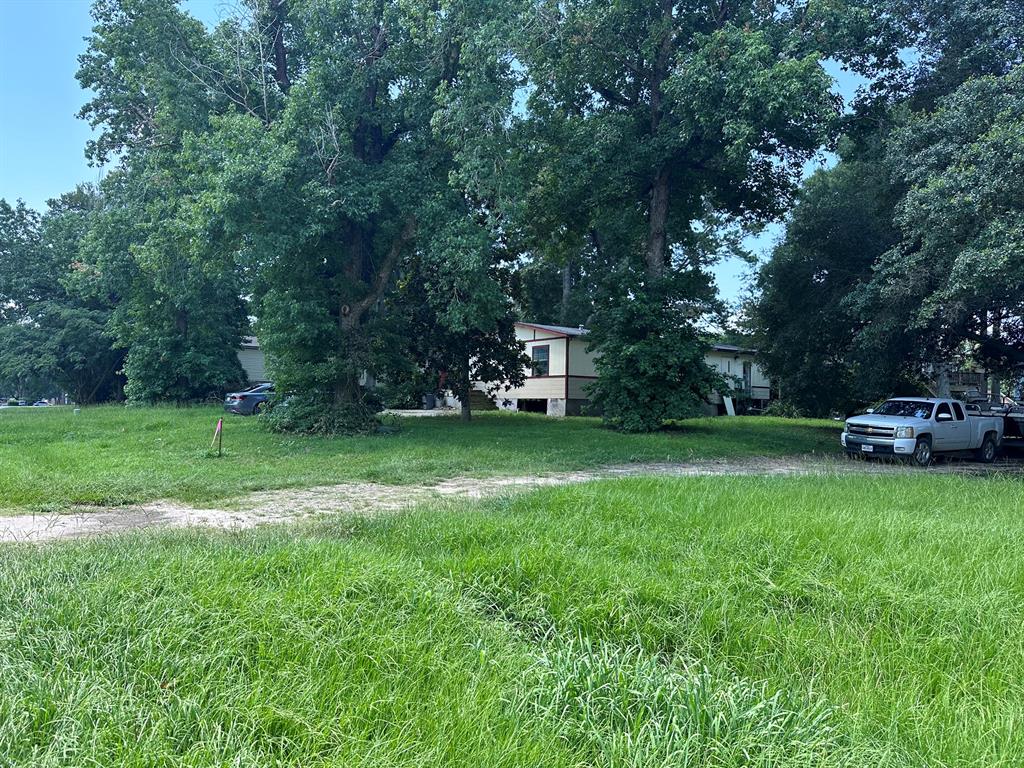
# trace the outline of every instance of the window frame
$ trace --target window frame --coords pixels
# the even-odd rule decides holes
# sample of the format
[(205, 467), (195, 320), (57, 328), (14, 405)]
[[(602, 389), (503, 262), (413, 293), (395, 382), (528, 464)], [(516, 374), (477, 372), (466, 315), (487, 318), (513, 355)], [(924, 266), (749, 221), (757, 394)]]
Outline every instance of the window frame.
[[(544, 344), (542, 345), (533, 345), (531, 348), (530, 378), (545, 378), (550, 376), (550, 365), (551, 359), (550, 344)], [(546, 353), (544, 360), (545, 366), (545, 372), (541, 374), (537, 372), (537, 361), (536, 354), (539, 349), (544, 349)]]

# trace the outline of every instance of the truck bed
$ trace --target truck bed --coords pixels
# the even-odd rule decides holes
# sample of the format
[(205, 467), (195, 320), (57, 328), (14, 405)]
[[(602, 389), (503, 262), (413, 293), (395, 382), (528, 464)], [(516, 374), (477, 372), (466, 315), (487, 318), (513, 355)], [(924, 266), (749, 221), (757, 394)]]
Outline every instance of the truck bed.
[(1019, 406), (1011, 408), (987, 408), (976, 410), (968, 407), (968, 414), (972, 416), (993, 417), (1003, 417), (1004, 431), (1003, 437), (1004, 443), (1019, 444), (1024, 443), (1024, 407)]

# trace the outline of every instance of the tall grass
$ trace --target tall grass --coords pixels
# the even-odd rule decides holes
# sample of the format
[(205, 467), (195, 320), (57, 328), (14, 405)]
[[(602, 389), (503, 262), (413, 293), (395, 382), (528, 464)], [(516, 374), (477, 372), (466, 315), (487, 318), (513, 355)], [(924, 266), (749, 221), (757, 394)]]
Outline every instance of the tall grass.
[(265, 432), (255, 418), (226, 417), (223, 459), (209, 452), (214, 426), (224, 412), (216, 408), (126, 408), (110, 406), (84, 409), (77, 415), (67, 409), (6, 409), (0, 412), (0, 508), (63, 509), (78, 503), (116, 505), (165, 498), (201, 503), (262, 489), (329, 484), (352, 480), (405, 484), (463, 475), (532, 474), (635, 461), (677, 461), (700, 457), (781, 455), (838, 450), (838, 432), (829, 422), (795, 422), (771, 419), (704, 419), (685, 422), (675, 431), (649, 436), (621, 435), (602, 428), (595, 419), (555, 420), (523, 414), (482, 414), (468, 426), (453, 418), (404, 419), (399, 433), (353, 438), (286, 437)]
[(1024, 764), (1024, 577), (1022, 484), (1010, 479), (900, 475), (881, 477), (632, 479), (560, 488), (477, 504), (431, 505), (394, 518), (341, 518), (317, 524), (232, 534), (153, 533), (38, 548), (8, 544), (0, 554), (0, 765), (594, 766), (1011, 766)]

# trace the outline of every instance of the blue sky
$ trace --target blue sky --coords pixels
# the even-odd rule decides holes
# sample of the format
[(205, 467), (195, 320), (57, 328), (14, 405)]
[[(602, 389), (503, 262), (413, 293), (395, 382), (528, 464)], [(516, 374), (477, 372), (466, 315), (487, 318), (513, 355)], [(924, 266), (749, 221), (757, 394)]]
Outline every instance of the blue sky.
[[(84, 157), (84, 146), (92, 134), (89, 125), (74, 116), (88, 98), (74, 77), (78, 57), (86, 48), (83, 39), (91, 30), (88, 0), (0, 0), (6, 34), (0, 50), (0, 103), (0, 197), (12, 201), (20, 198), (31, 207), (42, 210), (47, 200), (73, 188), (78, 182), (99, 180), (101, 171), (90, 167)], [(718, 265), (714, 271), (722, 296), (730, 302), (739, 299), (750, 266), (733, 258)], [(188, 0), (184, 6), (194, 15), (210, 25), (220, 18), (231, 4), (223, 0)], [(748, 247), (760, 254), (766, 254), (783, 229), (775, 224), (757, 238), (748, 238)], [(832, 67), (828, 68), (837, 79), (837, 90), (849, 99), (857, 86), (857, 79)]]

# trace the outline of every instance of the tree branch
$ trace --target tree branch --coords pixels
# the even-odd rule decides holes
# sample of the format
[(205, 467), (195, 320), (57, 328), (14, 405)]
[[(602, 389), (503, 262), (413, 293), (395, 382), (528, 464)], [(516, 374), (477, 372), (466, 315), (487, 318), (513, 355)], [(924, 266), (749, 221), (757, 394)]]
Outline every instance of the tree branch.
[(358, 325), (364, 315), (383, 294), (404, 248), (415, 236), (417, 224), (415, 218), (409, 218), (393, 242), (389, 251), (378, 271), (370, 291), (365, 297), (351, 307), (348, 315), (342, 318), (342, 328), (351, 329)]
[(270, 7), (272, 16), (269, 28), (273, 43), (275, 67), (275, 79), (282, 92), (287, 94), (290, 88), (290, 80), (288, 75), (286, 50), (284, 43), (284, 27), (286, 16), (286, 0), (270, 0)]
[(618, 93), (600, 84), (594, 84), (593, 88), (596, 93), (609, 103), (624, 107), (631, 108), (636, 106), (636, 101)]

